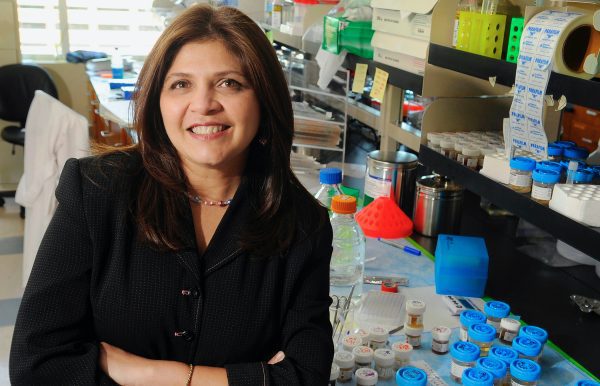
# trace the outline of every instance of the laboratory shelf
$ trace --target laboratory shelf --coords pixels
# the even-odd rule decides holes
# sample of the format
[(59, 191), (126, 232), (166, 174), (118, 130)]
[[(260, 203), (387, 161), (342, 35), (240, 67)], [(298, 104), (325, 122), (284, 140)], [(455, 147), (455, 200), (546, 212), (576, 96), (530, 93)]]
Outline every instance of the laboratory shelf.
[(488, 200), (494, 204), (509, 211), (515, 215), (546, 231), (561, 240), (600, 261), (600, 234), (591, 228), (567, 217), (532, 200), (529, 196), (515, 192), (506, 186), (490, 179), (448, 158), (424, 145), (421, 145), (419, 153), (419, 161), (423, 164), (437, 173), (447, 176), (470, 191)]
[[(429, 45), (428, 63), (440, 67), (482, 79), (487, 80), (491, 77), (496, 76), (496, 83), (510, 87), (515, 83), (516, 64), (467, 52), (432, 43)], [(550, 76), (547, 93), (553, 95), (555, 100), (565, 95), (567, 102), (591, 108), (600, 108), (600, 80), (585, 80), (553, 72)]]
[(309, 148), (314, 149), (331, 151), (340, 152), (344, 152), (344, 149), (337, 147), (331, 147), (316, 145), (305, 144), (298, 142), (293, 142), (292, 146), (295, 147)]
[(301, 113), (294, 113), (294, 118), (296, 119), (300, 119), (302, 120), (315, 122), (333, 126), (345, 126), (345, 122), (344, 121), (330, 120), (321, 119), (302, 115)]
[(389, 73), (388, 83), (401, 89), (410, 90), (419, 95), (422, 93), (423, 83), (423, 76), (406, 71), (381, 63), (352, 54), (347, 54), (346, 58), (342, 66), (350, 70), (354, 71), (357, 63), (363, 63), (368, 65), (368, 74), (374, 76), (376, 67)]

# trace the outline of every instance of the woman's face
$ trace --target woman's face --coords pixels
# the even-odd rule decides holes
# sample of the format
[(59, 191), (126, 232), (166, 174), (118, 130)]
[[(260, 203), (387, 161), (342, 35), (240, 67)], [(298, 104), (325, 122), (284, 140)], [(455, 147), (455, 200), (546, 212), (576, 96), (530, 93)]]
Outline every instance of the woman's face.
[(196, 42), (185, 44), (179, 51), (166, 75), (160, 98), (160, 106), (163, 122), (168, 136), (181, 158), (184, 169), (194, 172), (209, 168), (218, 169), (229, 174), (234, 173), (238, 174), (243, 171), (249, 146), (258, 131), (260, 119), (260, 107), (256, 95), (249, 82), (244, 76), (238, 59), (228, 52), (224, 44), (219, 41), (212, 40), (204, 42)]

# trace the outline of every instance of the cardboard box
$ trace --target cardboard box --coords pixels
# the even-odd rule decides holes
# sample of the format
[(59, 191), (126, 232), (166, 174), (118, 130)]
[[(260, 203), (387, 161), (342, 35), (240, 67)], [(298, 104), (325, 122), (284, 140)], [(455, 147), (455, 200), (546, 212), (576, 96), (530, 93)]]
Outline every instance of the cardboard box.
[(428, 48), (429, 45), (427, 41), (389, 34), (384, 32), (376, 31), (371, 41), (374, 51), (373, 60), (393, 67), (420, 75), (424, 74)]
[(401, 0), (403, 1), (395, 0), (371, 0), (371, 8), (380, 8), (392, 10), (396, 10), (403, 11), (403, 13), (413, 13), (426, 14), (431, 12), (438, 0)]
[(380, 8), (373, 8), (372, 26), (374, 30), (407, 37), (421, 39), (429, 41), (431, 29), (431, 21), (432, 17), (431, 13), (427, 14), (410, 13), (407, 17), (403, 17), (403, 11), (397, 10), (392, 10)]

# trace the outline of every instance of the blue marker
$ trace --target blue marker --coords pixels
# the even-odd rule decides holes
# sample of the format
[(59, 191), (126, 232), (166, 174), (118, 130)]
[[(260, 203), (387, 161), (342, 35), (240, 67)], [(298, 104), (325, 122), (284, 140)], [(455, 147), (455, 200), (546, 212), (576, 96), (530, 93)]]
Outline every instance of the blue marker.
[(417, 256), (421, 255), (421, 251), (415, 248), (413, 248), (409, 246), (404, 246), (403, 249), (406, 252), (413, 255)]

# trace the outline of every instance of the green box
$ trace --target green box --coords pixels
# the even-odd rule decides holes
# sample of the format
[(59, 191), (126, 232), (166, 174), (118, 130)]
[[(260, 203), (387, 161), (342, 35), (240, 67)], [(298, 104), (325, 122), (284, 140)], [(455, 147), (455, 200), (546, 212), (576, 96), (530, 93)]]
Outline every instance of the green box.
[(359, 56), (370, 59), (373, 59), (373, 48), (371, 45), (371, 39), (374, 33), (371, 21), (351, 21), (340, 17), (324, 16), (324, 27), (322, 47), (325, 50), (337, 54), (344, 50)]
[(515, 17), (517, 18), (512, 18), (509, 32), (507, 50), (506, 57), (506, 61), (516, 64), (519, 53), (521, 36), (523, 31), (524, 21), (524, 17)]
[(473, 12), (460, 11), (457, 41), (457, 49), (493, 58), (500, 59), (502, 54), (502, 49), (506, 24), (506, 15), (490, 14), (484, 14)]

